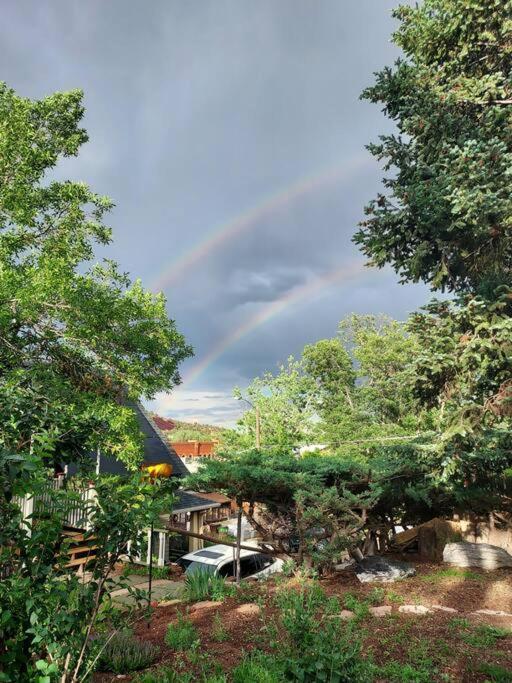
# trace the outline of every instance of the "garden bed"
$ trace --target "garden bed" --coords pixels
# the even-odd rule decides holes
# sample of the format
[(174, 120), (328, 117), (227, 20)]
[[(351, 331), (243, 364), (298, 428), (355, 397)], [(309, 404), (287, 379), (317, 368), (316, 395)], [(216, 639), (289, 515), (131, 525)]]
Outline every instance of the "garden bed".
[[(341, 609), (351, 609), (356, 616), (348, 626), (361, 641), (362, 657), (376, 665), (367, 681), (429, 683), (433, 681), (473, 682), (484, 681), (512, 681), (512, 617), (473, 614), (479, 609), (512, 612), (512, 570), (501, 570), (489, 573), (443, 567), (415, 561), (417, 576), (391, 584), (360, 584), (353, 572), (347, 571), (317, 581), (330, 600), (328, 610), (338, 603)], [(279, 612), (274, 599), (279, 591), (300, 589), (301, 580), (280, 578), (259, 584), (245, 583), (235, 597), (229, 597), (219, 604), (199, 609), (193, 606), (177, 605), (157, 608), (149, 622), (140, 621), (135, 628), (135, 637), (161, 646), (161, 651), (153, 669), (163, 666), (172, 667), (183, 674), (177, 681), (203, 681), (219, 683), (231, 680), (230, 673), (250, 651), (278, 655), (287, 637), (281, 626), (276, 626)], [(196, 629), (197, 645), (182, 652), (177, 652), (163, 644), (168, 625), (177, 621), (179, 613), (186, 612), (187, 620)], [(402, 605), (445, 606), (457, 612), (434, 611), (423, 615), (400, 613)], [(382, 617), (371, 616), (369, 607), (390, 606), (391, 613)], [(114, 674), (95, 674), (95, 683), (104, 683), (120, 679)], [(319, 621), (329, 617), (319, 614)], [(123, 680), (133, 680), (127, 674)]]

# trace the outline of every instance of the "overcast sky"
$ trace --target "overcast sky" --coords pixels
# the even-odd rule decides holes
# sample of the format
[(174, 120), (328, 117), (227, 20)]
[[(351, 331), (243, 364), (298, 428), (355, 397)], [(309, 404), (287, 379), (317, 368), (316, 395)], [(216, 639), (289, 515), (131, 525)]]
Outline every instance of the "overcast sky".
[(335, 334), (338, 321), (349, 313), (385, 313), (400, 319), (425, 302), (428, 292), (422, 287), (398, 285), (395, 273), (367, 271), (357, 265), (363, 259), (351, 241), (366, 202), (376, 194), (382, 173), (363, 146), (391, 127), (377, 107), (357, 99), (362, 89), (372, 81), (372, 73), (395, 60), (399, 53), (390, 42), (393, 0), (0, 0), (0, 77), (23, 96), (40, 97), (61, 89), (82, 88), (85, 93), (85, 125), (91, 138), (78, 159), (64, 161), (57, 175), (87, 181), (97, 192), (110, 195), (117, 205), (110, 218), (115, 240), (107, 255), (152, 289), (162, 288), (168, 299), (168, 311), (195, 350), (196, 357), (183, 366), (184, 385), (171, 396), (161, 396), (152, 405), (163, 415), (222, 424), (232, 423), (240, 408), (230, 396), (234, 384), (245, 385), (251, 378), (301, 350), (304, 344)]

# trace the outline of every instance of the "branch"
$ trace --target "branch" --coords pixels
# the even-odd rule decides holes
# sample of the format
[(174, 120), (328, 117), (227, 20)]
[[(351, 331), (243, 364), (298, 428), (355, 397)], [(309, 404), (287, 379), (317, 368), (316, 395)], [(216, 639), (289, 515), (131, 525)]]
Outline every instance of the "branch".
[[(178, 534), (189, 537), (196, 538), (217, 544), (225, 545), (229, 547), (236, 548), (236, 544), (212, 536), (184, 530), (178, 527), (167, 526), (166, 529)], [(265, 553), (276, 557), (281, 554), (272, 549), (272, 551), (264, 547), (252, 546), (241, 544), (240, 547), (242, 549), (256, 551), (260, 550)]]

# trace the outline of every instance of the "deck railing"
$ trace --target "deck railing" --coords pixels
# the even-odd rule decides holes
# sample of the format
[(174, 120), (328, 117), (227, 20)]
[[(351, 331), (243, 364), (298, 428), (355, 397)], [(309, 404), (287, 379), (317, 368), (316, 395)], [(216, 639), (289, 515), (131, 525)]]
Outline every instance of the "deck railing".
[[(49, 480), (46, 489), (34, 495), (28, 494), (23, 497), (14, 497), (13, 501), (19, 505), (22, 515), (22, 523), (30, 534), (33, 519), (55, 510), (57, 506), (51, 492), (64, 488), (64, 477), (57, 477)], [(67, 509), (64, 521), (64, 526), (87, 531), (91, 529), (91, 515), (96, 497), (95, 488), (91, 485), (73, 490), (78, 499)]]

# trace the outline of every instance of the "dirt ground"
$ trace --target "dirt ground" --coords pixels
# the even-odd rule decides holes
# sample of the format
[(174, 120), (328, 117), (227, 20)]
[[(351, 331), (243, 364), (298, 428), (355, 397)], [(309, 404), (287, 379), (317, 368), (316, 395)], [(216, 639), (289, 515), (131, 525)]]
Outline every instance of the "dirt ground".
[[(365, 656), (370, 656), (381, 665), (394, 661), (413, 666), (419, 661), (432, 661), (443, 676), (432, 680), (468, 683), (493, 680), (477, 671), (476, 663), (495, 664), (512, 673), (512, 637), (501, 638), (491, 645), (472, 639), (469, 629), (484, 624), (512, 629), (512, 617), (478, 616), (471, 613), (483, 609), (512, 612), (512, 570), (485, 572), (449, 569), (445, 566), (433, 565), (413, 557), (417, 575), (391, 584), (361, 584), (352, 571), (345, 571), (319, 580), (327, 595), (339, 597), (342, 604), (348, 593), (361, 601), (368, 598), (376, 586), (383, 589), (378, 605), (391, 605), (393, 614), (384, 618), (368, 616), (360, 621)], [(176, 620), (178, 611), (188, 611), (190, 619), (199, 631), (202, 652), (206, 652), (228, 672), (239, 663), (244, 654), (255, 648), (265, 649), (262, 630), (275, 611), (270, 602), (277, 586), (270, 580), (260, 584), (246, 584), (239, 596), (225, 600), (222, 604), (199, 610), (183, 605), (156, 608), (149, 622), (140, 621), (134, 630), (137, 637), (154, 642), (162, 648), (159, 663), (192, 670), (186, 654), (174, 653), (164, 645), (164, 634), (169, 623)], [(401, 604), (432, 606), (439, 605), (456, 609), (457, 613), (437, 611), (423, 615), (399, 614)], [(254, 604), (256, 592), (263, 598), (265, 606), (260, 615), (254, 606), (248, 615), (239, 611), (240, 604)], [(212, 637), (214, 621), (221, 622), (227, 637), (222, 642)], [(110, 674), (96, 674), (94, 682), (109, 683), (121, 677)], [(122, 676), (128, 682), (130, 676)]]

